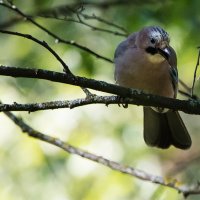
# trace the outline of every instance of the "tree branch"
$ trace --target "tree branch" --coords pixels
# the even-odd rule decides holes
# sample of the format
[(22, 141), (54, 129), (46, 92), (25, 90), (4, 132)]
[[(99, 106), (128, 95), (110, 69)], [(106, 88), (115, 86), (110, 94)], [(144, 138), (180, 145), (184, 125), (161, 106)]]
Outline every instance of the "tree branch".
[(50, 36), (55, 39), (56, 42), (59, 43), (63, 43), (65, 44), (74, 46), (84, 51), (85, 51), (94, 56), (97, 58), (99, 58), (111, 63), (113, 63), (113, 61), (112, 60), (101, 55), (93, 51), (87, 47), (79, 44), (72, 40), (65, 40), (60, 37), (49, 30), (40, 24), (35, 21), (32, 17), (27, 15), (24, 13), (13, 4), (12, 3), (8, 4), (4, 3), (4, 1), (0, 1), (0, 6), (3, 6), (15, 12), (22, 17), (30, 22), (41, 30), (45, 32)]
[[(8, 22), (8, 25), (14, 23), (19, 20), (23, 20), (21, 19), (24, 18), (29, 21), (40, 29), (44, 31), (54, 38), (57, 43), (61, 42), (62, 43), (73, 45), (93, 55), (97, 57), (98, 58), (102, 59), (111, 63), (113, 63), (112, 59), (104, 57), (98, 54), (86, 47), (80, 45), (73, 41), (69, 41), (61, 39), (61, 38), (44, 27), (37, 23), (34, 19), (39, 13), (32, 16), (24, 14), (23, 12), (14, 5), (12, 3), (8, 4), (4, 3), (4, 1), (0, 1), (0, 5), (1, 5), (10, 9), (18, 13), (19, 14), (18, 18), (15, 19), (15, 18), (10, 21), (12, 22)], [(125, 35), (127, 35), (127, 31), (122, 27), (99, 17), (93, 14), (92, 16), (81, 13), (83, 12), (76, 12), (78, 13), (86, 19), (95, 19), (101, 22), (106, 24), (117, 28), (125, 32)], [(45, 13), (49, 13), (54, 15), (54, 11), (58, 9), (60, 11), (67, 8), (74, 12), (75, 12), (75, 9), (78, 5), (80, 8), (80, 2), (77, 6), (77, 4), (70, 5), (63, 5), (55, 8), (55, 10), (51, 9), (53, 10), (42, 11)], [(180, 91), (181, 94), (187, 97), (194, 98), (192, 99), (197, 99), (199, 98), (195, 95), (193, 93), (192, 97), (190, 93), (191, 90), (189, 89), (189, 93), (187, 88), (189, 88), (185, 83), (179, 79), (180, 84), (187, 90), (186, 92), (182, 91)], [(6, 23), (1, 26), (0, 25), (1, 28), (6, 26), (7, 23)], [(113, 1), (115, 5), (115, 3), (120, 3), (120, 1)], [(133, 3), (133, 1), (132, 1), (128, 1), (126, 2)], [(110, 4), (112, 4), (112, 2), (107, 3)], [(103, 2), (103, 4), (105, 3), (107, 2)]]
[(112, 7), (117, 6), (126, 6), (135, 5), (143, 3), (152, 3), (156, 0), (142, 0), (144, 1), (136, 0), (122, 0), (124, 1), (118, 0), (113, 0), (107, 1), (105, 0), (100, 2), (99, 0), (98, 2), (90, 1), (87, 0), (82, 3), (77, 3), (71, 4), (71, 6), (75, 6), (84, 5), (90, 6), (102, 9), (114, 8)]
[(200, 47), (197, 48), (199, 49), (198, 54), (197, 61), (194, 73), (193, 82), (191, 92), (191, 96), (195, 95), (194, 94), (194, 88), (196, 79), (196, 75), (200, 60)]
[(125, 35), (126, 33), (126, 37), (128, 35), (128, 31), (123, 27), (119, 25), (107, 20), (95, 15), (94, 13), (92, 16), (85, 14), (81, 13), (82, 16), (86, 19), (96, 20), (107, 25), (111, 26), (120, 30), (124, 32)]
[[(72, 108), (92, 104), (106, 104), (104, 105), (124, 103), (148, 106), (163, 107), (175, 110), (180, 110), (192, 114), (200, 114), (200, 101), (194, 100), (190, 100), (184, 101), (162, 97), (145, 93), (141, 91), (122, 87), (104, 82), (72, 75), (68, 67), (58, 55), (46, 42), (38, 40), (31, 35), (8, 31), (0, 30), (0, 32), (10, 34), (16, 35), (30, 39), (48, 49), (66, 70), (67, 74), (38, 69), (25, 69), (21, 68), (0, 66), (0, 75), (16, 77), (33, 78), (46, 80), (78, 86), (80, 86), (86, 94), (86, 98), (72, 100), (70, 101), (59, 101), (29, 104), (20, 104), (16, 103), (12, 104), (0, 104), (0, 111), (2, 111), (24, 131), (30, 136), (46, 142), (58, 147), (69, 153), (74, 154), (101, 164), (106, 166), (112, 169), (135, 177), (139, 179), (172, 188), (183, 194), (186, 197), (192, 194), (200, 194), (200, 189), (199, 184), (190, 186), (185, 185), (181, 185), (174, 179), (170, 179), (170, 181), (166, 181), (163, 177), (153, 175), (143, 171), (127, 166), (118, 163), (82, 150), (58, 139), (44, 134), (34, 129), (28, 125), (21, 119), (7, 111), (27, 111), (31, 112), (39, 110), (55, 109), (60, 108)], [(0, 4), (14, 11), (36, 26), (41, 30), (47, 33), (58, 42), (73, 45), (95, 56), (111, 63), (112, 63), (112, 60), (100, 55), (86, 47), (72, 41), (65, 40), (61, 38), (35, 21), (32, 17), (25, 14), (13, 4), (4, 4), (4, 2), (0, 0)], [(83, 88), (88, 88), (117, 95), (123, 97), (123, 99), (116, 96), (99, 96), (91, 94), (90, 91)], [(92, 28), (97, 28), (86, 23), (79, 18), (79, 22)], [(192, 90), (193, 91), (196, 75), (196, 70)], [(100, 30), (109, 32), (111, 31), (100, 29)], [(105, 2), (102, 7), (107, 6)], [(118, 3), (122, 1), (112, 1)]]
[[(99, 81), (92, 79), (85, 78), (68, 74), (51, 71), (39, 69), (33, 69), (10, 67), (0, 66), (0, 75), (9, 76), (15, 77), (34, 78), (52, 81), (55, 82), (73, 85), (100, 91), (108, 93), (117, 95), (125, 98), (120, 100), (121, 103), (133, 104), (138, 105), (158, 107), (167, 108), (174, 110), (179, 110), (191, 114), (200, 114), (200, 102), (197, 100), (181, 100), (163, 97), (155, 95), (145, 93), (139, 90), (127, 88), (113, 84), (110, 84), (103, 81)], [(119, 102), (116, 98), (110, 97), (104, 97), (92, 95), (91, 98), (88, 98), (80, 100), (75, 100), (77, 106), (78, 105), (94, 104), (95, 103), (112, 104), (110, 103), (118, 104)], [(1, 106), (1, 109), (6, 109), (6, 106)], [(40, 108), (40, 103), (36, 107)], [(68, 108), (71, 103), (68, 102)], [(7, 110), (9, 107), (7, 105)]]
[[(85, 20), (95, 20), (100, 22), (104, 24), (119, 30), (122, 32), (112, 31), (106, 29), (105, 32), (112, 33), (115, 35), (127, 36), (128, 35), (128, 31), (123, 27), (119, 25), (108, 20), (107, 20), (95, 15), (96, 14), (89, 15), (82, 12), (78, 11), (80, 6), (85, 6), (83, 5), (73, 5), (69, 4), (68, 6), (67, 4), (65, 5), (57, 6), (57, 7), (45, 9), (35, 13), (31, 14), (32, 15), (27, 14), (27, 15), (32, 17), (32, 19), (35, 19), (36, 17), (51, 18), (61, 20), (71, 21), (75, 21), (77, 22), (79, 21), (68, 19), (69, 15), (70, 16), (77, 13), (82, 16)], [(4, 22), (0, 23), (0, 28), (3, 29), (7, 28), (16, 24), (23, 21), (23, 17), (19, 16), (15, 17), (13, 17), (10, 19)], [(91, 28), (97, 30), (104, 32), (101, 28), (92, 26)], [(84, 10), (84, 9), (85, 8), (81, 9)], [(63, 18), (60, 17), (63, 16)], [(78, 6), (78, 10), (77, 8)]]
[(78, 20), (77, 19), (69, 18), (62, 18), (58, 16), (57, 17), (53, 16), (52, 17), (48, 16), (49, 17), (45, 16), (43, 16), (41, 17), (55, 19), (64, 21), (68, 21), (73, 22), (84, 25), (90, 28), (92, 29), (90, 30), (97, 31), (108, 33), (119, 36), (126, 37), (128, 36), (128, 34), (116, 31), (115, 31), (108, 29), (102, 28), (95, 26), (92, 25), (88, 23), (84, 22), (79, 15)]
[(6, 34), (14, 35), (22, 37), (33, 41), (39, 44), (48, 50), (60, 63), (63, 67), (65, 72), (72, 75), (72, 72), (70, 71), (68, 66), (67, 65), (54, 50), (44, 41), (41, 41), (31, 35), (27, 34), (24, 34), (17, 32), (2, 30), (0, 28), (0, 32)]
[(59, 139), (42, 133), (34, 129), (27, 124), (20, 118), (16, 117), (15, 115), (10, 112), (4, 112), (15, 124), (21, 128), (22, 132), (27, 133), (29, 136), (43, 141), (58, 147), (71, 154), (75, 154), (82, 157), (92, 161), (96, 162), (112, 169), (119, 172), (130, 175), (139, 179), (142, 180), (161, 185), (167, 187), (172, 188), (183, 194), (185, 198), (186, 197), (192, 194), (200, 194), (200, 190), (199, 185), (197, 185), (189, 186), (180, 184), (176, 179), (171, 179), (170, 181), (166, 181), (166, 179), (160, 176), (154, 175), (138, 169), (118, 163), (119, 162), (112, 161), (101, 156), (96, 155), (83, 150), (79, 148), (73, 146)]

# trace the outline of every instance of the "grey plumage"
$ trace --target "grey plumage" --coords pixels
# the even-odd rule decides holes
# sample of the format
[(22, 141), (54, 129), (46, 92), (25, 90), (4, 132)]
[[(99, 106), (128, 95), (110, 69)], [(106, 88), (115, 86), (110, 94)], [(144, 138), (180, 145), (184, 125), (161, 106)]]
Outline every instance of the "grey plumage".
[[(127, 87), (140, 89), (153, 94), (172, 98), (176, 98), (178, 87), (178, 82), (177, 59), (175, 51), (169, 44), (170, 41), (168, 33), (162, 28), (155, 26), (146, 27), (138, 32), (132, 34), (124, 41), (120, 43), (116, 49), (114, 61), (115, 61), (115, 79), (117, 84)], [(191, 139), (185, 126), (178, 112), (170, 111), (163, 113), (159, 112), (164, 110), (162, 109), (144, 107), (144, 139), (147, 144), (151, 146), (155, 146), (161, 148), (167, 148), (171, 145), (181, 149), (188, 149), (191, 145)]]

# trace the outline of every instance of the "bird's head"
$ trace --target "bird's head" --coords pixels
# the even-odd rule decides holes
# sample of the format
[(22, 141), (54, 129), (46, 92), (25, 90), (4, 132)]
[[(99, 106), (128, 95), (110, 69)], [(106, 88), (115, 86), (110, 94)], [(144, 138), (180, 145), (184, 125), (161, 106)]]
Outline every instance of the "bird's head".
[(145, 50), (151, 62), (153, 62), (158, 63), (169, 59), (170, 54), (169, 47), (169, 43), (170, 41), (168, 33), (161, 28), (162, 27), (154, 26), (149, 26), (151, 27), (146, 27), (139, 31), (136, 40), (136, 46)]

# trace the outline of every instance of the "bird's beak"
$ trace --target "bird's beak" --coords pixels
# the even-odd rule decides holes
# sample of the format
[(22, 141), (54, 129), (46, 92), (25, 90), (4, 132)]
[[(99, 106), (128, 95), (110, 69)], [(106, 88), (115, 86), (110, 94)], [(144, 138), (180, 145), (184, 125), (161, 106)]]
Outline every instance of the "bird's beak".
[(159, 54), (162, 55), (167, 61), (169, 59), (170, 53), (169, 49), (167, 47), (163, 49), (157, 48)]

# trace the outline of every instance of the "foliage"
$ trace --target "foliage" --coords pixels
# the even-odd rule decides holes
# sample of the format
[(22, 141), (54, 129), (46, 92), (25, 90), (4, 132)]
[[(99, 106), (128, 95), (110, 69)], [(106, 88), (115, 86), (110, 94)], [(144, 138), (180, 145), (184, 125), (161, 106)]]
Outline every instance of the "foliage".
[[(43, 199), (53, 200), (61, 199), (86, 200), (159, 199), (183, 199), (177, 191), (141, 181), (78, 157), (69, 155), (57, 148), (25, 136), (18, 134), (22, 132), (11, 123), (2, 113), (0, 119), (1, 134), (0, 141), (0, 160), (1, 164), (0, 199), (14, 200), (23, 199)], [(198, 182), (200, 175), (198, 171), (200, 149), (198, 142), (200, 129), (198, 124), (199, 116), (186, 115), (181, 113), (192, 137), (193, 141), (193, 147), (185, 152), (172, 147), (166, 151), (148, 147), (144, 143), (142, 135), (142, 107), (131, 106), (127, 109), (113, 105), (106, 106), (97, 104), (69, 110), (65, 109), (27, 113), (23, 112), (17, 113), (38, 130), (59, 138), (76, 146), (94, 153), (144, 170), (152, 174), (176, 178), (181, 182), (194, 183)], [(179, 72), (179, 77), (191, 87), (196, 59), (198, 52), (196, 48), (199, 44), (198, 28), (200, 24), (200, 16), (199, 11), (200, 1), (196, 0), (191, 1), (187, 0), (170, 1), (166, 0), (160, 2), (152, 0), (140, 1), (117, 1), (113, 4), (101, 6), (103, 1), (93, 1), (77, 6), (80, 1), (67, 1), (71, 8), (62, 12), (58, 9), (61, 5), (65, 5), (66, 1), (46, 0), (40, 1), (36, 0), (22, 1), (17, 0), (12, 2), (24, 12), (33, 16), (36, 21), (64, 39), (76, 42), (111, 60), (117, 44), (125, 37), (92, 29), (81, 23), (73, 22), (78, 20), (76, 10), (85, 22), (93, 26), (126, 34), (126, 32), (107, 24), (103, 23), (96, 19), (86, 19), (81, 14), (97, 16), (124, 27), (128, 33), (134, 32), (144, 26), (153, 25), (159, 25), (166, 29), (171, 36), (171, 44), (176, 50), (178, 56)], [(45, 40), (59, 55), (66, 63), (74, 74), (114, 83), (113, 76), (113, 64), (97, 58), (89, 53), (74, 46), (60, 43), (30, 23), (26, 19), (20, 20), (10, 25), (4, 23), (14, 19), (19, 16), (10, 10), (0, 6), (0, 27), (23, 33), (28, 33), (41, 40)], [(86, 95), (78, 88), (41, 80), (21, 79), (15, 79), (1, 76), (0, 84), (1, 101), (9, 103), (17, 102), (24, 103), (71, 99)], [(57, 71), (63, 71), (62, 67), (48, 51), (32, 41), (17, 37), (0, 34), (0, 64), (31, 68), (39, 68)], [(55, 19), (57, 15), (46, 12), (50, 10), (56, 10), (59, 18), (67, 17), (67, 20)], [(199, 95), (199, 84), (197, 80), (195, 94)], [(198, 195), (187, 197), (191, 199), (198, 199)]]

